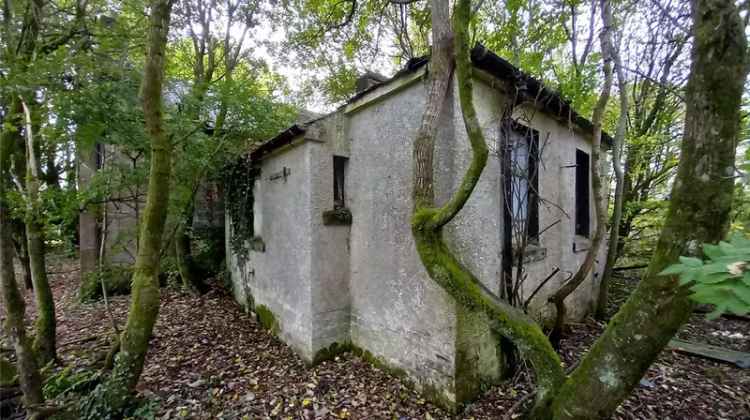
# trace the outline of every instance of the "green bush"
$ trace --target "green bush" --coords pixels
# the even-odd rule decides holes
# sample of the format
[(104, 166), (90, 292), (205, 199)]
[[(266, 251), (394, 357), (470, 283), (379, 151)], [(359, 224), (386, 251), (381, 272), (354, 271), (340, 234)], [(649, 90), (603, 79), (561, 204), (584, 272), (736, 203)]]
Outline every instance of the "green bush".
[(130, 293), (132, 271), (129, 267), (115, 266), (107, 266), (101, 270), (89, 274), (85, 279), (81, 286), (79, 293), (80, 302), (88, 302), (95, 301), (102, 298), (102, 281), (103, 281), (107, 291), (108, 296), (121, 295), (126, 295)]
[(17, 370), (15, 365), (3, 357), (0, 357), (0, 387), (6, 387), (13, 386), (17, 381)]
[(690, 288), (692, 299), (699, 303), (714, 305), (716, 309), (706, 316), (710, 319), (715, 319), (725, 313), (744, 315), (750, 312), (750, 240), (740, 234), (733, 234), (728, 243), (723, 241), (717, 245), (703, 244), (703, 250), (706, 260), (692, 257), (680, 257), (680, 262), (672, 265), (662, 271), (660, 275), (678, 275), (681, 284)]
[(44, 397), (48, 400), (74, 393), (78, 394), (87, 392), (94, 388), (100, 379), (98, 372), (91, 370), (74, 370), (70, 367), (66, 367), (47, 377), (43, 386)]

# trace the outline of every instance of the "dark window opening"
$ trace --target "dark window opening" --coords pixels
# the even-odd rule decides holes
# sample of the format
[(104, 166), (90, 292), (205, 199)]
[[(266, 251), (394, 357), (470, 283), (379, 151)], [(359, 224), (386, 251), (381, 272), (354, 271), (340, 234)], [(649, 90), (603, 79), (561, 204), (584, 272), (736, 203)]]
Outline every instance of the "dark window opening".
[(576, 164), (575, 187), (575, 234), (580, 236), (589, 237), (590, 233), (590, 167), (589, 154), (580, 150), (576, 149)]
[(339, 156), (333, 156), (333, 165), (334, 187), (334, 209), (345, 208), (345, 171), (348, 158)]
[(539, 183), (538, 179), (539, 165), (539, 140), (538, 131), (532, 129), (532, 135), (527, 138), (529, 143), (528, 168), (529, 187), (528, 196), (527, 236), (533, 242), (538, 242), (539, 230)]
[(525, 229), (527, 241), (533, 243), (538, 243), (539, 229), (539, 182), (538, 178), (539, 166), (539, 134), (537, 130), (512, 122), (509, 135), (505, 135), (505, 154), (504, 163), (506, 184), (505, 185), (506, 213), (506, 226), (511, 226), (512, 237), (511, 242), (515, 244), (521, 241), (520, 237)]

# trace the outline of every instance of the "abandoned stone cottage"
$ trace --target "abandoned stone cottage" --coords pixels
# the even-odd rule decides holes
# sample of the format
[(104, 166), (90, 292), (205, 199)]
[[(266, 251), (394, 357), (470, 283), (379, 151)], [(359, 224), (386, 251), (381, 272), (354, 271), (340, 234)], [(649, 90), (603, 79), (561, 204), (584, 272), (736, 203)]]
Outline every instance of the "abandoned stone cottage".
[[(412, 143), (421, 120), (428, 83), (429, 61), (419, 59), (387, 81), (373, 76), (360, 80), (357, 95), (332, 114), (292, 126), (248, 153), (253, 170), (252, 234), (242, 239), (250, 250), (239, 255), (233, 247), (231, 214), (226, 213), (227, 261), (236, 300), (252, 310), (305, 360), (311, 363), (331, 354), (332, 349), (353, 347), (406, 376), (431, 399), (449, 406), (475, 397), (481, 383), (496, 381), (500, 374), (500, 354), (483, 317), (462, 312), (454, 300), (429, 278), (418, 257), (410, 231), (412, 204)], [(530, 236), (536, 237), (526, 265), (527, 280), (523, 285), (523, 295), (528, 296), (542, 280), (555, 273), (530, 303), (534, 314), (547, 315), (546, 296), (574, 272), (585, 255), (594, 226), (589, 170), (592, 126), (554, 92), (480, 45), (472, 51), (475, 74), (475, 105), (491, 150), (497, 150), (503, 111), (512, 109), (513, 126), (530, 129), (539, 144), (526, 148), (521, 159), (539, 167), (533, 180), (543, 200), (532, 200), (525, 204)], [(446, 235), (455, 252), (489, 289), (499, 293), (503, 263), (504, 224), (509, 206), (503, 205), (503, 174), (500, 157), (492, 156), (469, 203), (447, 227)], [(435, 156), (436, 199), (443, 202), (457, 186), (471, 158), (454, 82), (441, 114)], [(570, 315), (580, 319), (590, 310), (596, 293), (598, 272), (602, 269), (598, 262), (594, 274), (568, 301)]]

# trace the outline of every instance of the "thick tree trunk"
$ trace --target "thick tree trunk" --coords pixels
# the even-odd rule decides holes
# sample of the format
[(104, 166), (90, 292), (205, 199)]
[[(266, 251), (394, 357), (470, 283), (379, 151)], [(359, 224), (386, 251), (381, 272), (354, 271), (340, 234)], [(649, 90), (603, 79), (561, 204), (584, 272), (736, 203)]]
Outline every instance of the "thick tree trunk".
[(44, 401), (42, 393), (42, 380), (38, 370), (37, 362), (30, 339), (26, 335), (24, 323), (25, 306), (23, 298), (16, 284), (13, 262), (13, 253), (10, 235), (10, 223), (6, 209), (6, 193), (9, 189), (10, 165), (10, 151), (13, 147), (14, 137), (8, 130), (4, 130), (0, 145), (0, 287), (2, 294), (2, 302), (5, 314), (4, 332), (8, 335), (16, 353), (19, 381), (24, 397), (24, 402), (27, 407), (42, 404)]
[(457, 260), (442, 238), (442, 227), (451, 221), (462, 208), (472, 193), (486, 164), (488, 151), (473, 105), (472, 69), (469, 56), (469, 45), (468, 26), (471, 10), (470, 0), (459, 0), (456, 4), (454, 16), (457, 80), (464, 123), (472, 147), (472, 160), (459, 188), (444, 206), (435, 208), (433, 181), (433, 158), (437, 117), (443, 105), (449, 85), (452, 63), (451, 33), (448, 0), (432, 0), (432, 25), (433, 35), (431, 83), (421, 125), (414, 143), (415, 178), (414, 193), (414, 212), (412, 220), (412, 232), (420, 258), (430, 277), (468, 311), (487, 313), (492, 328), (500, 336), (506, 336), (517, 345), (522, 355), (530, 361), (536, 374), (538, 390), (534, 412), (537, 416), (546, 411), (549, 396), (565, 380), (559, 359), (537, 324), (518, 309), (498, 299), (481, 284), (472, 273)]
[(605, 22), (600, 35), (600, 41), (602, 46), (604, 83), (592, 116), (593, 131), (591, 151), (591, 179), (594, 203), (594, 218), (596, 226), (592, 240), (583, 262), (573, 277), (559, 288), (548, 300), (556, 307), (555, 321), (550, 336), (550, 340), (555, 348), (559, 348), (559, 343), (564, 331), (566, 312), (565, 299), (578, 288), (589, 275), (592, 270), (605, 233), (606, 212), (602, 192), (602, 182), (600, 174), (600, 165), (602, 122), (607, 103), (609, 99), (612, 82), (612, 68), (611, 63), (613, 50), (611, 36), (612, 24), (611, 19), (607, 22), (608, 16), (612, 16), (608, 0), (601, 0), (602, 16)]
[(105, 384), (106, 390), (104, 396), (109, 409), (118, 414), (127, 402), (142, 372), (148, 345), (159, 311), (159, 284), (158, 279), (161, 241), (166, 218), (169, 195), (169, 180), (171, 169), (171, 144), (168, 136), (164, 131), (161, 104), (166, 45), (172, 4), (172, 0), (152, 0), (151, 7), (149, 42), (142, 87), (143, 105), (146, 130), (151, 140), (151, 161), (147, 199), (140, 230), (138, 251), (132, 283), (131, 303), (126, 327), (121, 337), (121, 345), (112, 374)]
[(680, 287), (677, 277), (657, 274), (681, 255), (699, 253), (698, 244), (715, 243), (723, 238), (728, 228), (734, 182), (734, 162), (739, 129), (741, 96), (748, 68), (747, 47), (743, 22), (733, 0), (693, 0), (691, 4), (693, 20), (692, 64), (686, 94), (685, 126), (679, 166), (664, 227), (645, 277), (634, 292), (610, 322), (608, 327), (555, 397), (553, 407), (556, 419), (596, 419), (609, 417), (630, 392), (670, 339), (691, 314), (693, 306), (684, 287)]
[(41, 364), (46, 364), (56, 359), (56, 330), (55, 307), (52, 291), (47, 278), (46, 267), (43, 210), (39, 190), (40, 183), (36, 153), (37, 148), (34, 142), (34, 131), (32, 127), (31, 112), (25, 103), (21, 101), (25, 117), (26, 153), (26, 199), (27, 203), (26, 220), (26, 232), (28, 255), (37, 311), (37, 317), (35, 323), (35, 334), (33, 348)]
[[(614, 66), (617, 77), (620, 105), (620, 110), (617, 127), (614, 139), (612, 164), (616, 182), (613, 207), (613, 212), (610, 225), (607, 255), (604, 271), (601, 278), (595, 314), (595, 319), (604, 320), (606, 316), (609, 286), (613, 271), (619, 252), (620, 241), (619, 236), (620, 224), (622, 217), (624, 177), (621, 162), (621, 156), (626, 134), (627, 117), (629, 105), (627, 88), (620, 53), (613, 45), (609, 44), (612, 50), (609, 54), (614, 60)], [(614, 20), (609, 9), (604, 25), (610, 25)]]

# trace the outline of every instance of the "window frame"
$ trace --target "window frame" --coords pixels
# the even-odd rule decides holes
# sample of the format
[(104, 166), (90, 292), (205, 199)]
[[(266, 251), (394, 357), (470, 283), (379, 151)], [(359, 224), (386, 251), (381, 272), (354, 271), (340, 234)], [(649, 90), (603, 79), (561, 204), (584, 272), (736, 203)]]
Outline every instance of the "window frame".
[(590, 154), (576, 147), (575, 160), (575, 195), (574, 199), (575, 207), (575, 220), (574, 227), (575, 235), (587, 238), (591, 237), (591, 173), (591, 166)]
[(342, 209), (346, 208), (346, 193), (345, 189), (346, 177), (346, 171), (348, 164), (348, 157), (336, 155), (333, 155), (333, 209)]
[[(526, 236), (529, 244), (539, 245), (540, 241), (539, 188), (540, 157), (539, 140), (539, 131), (511, 119), (508, 124), (501, 124), (501, 138), (506, 139), (512, 138), (505, 130), (510, 130), (527, 141), (527, 160), (526, 165), (527, 175), (526, 179), (527, 183), (526, 211), (527, 229)], [(515, 178), (511, 172), (513, 153), (508, 143), (501, 146), (503, 150), (502, 169), (504, 177), (504, 191), (511, 191)], [(504, 204), (504, 223), (507, 227), (513, 223), (512, 214), (508, 211), (507, 204)], [(511, 232), (509, 239), (512, 246), (512, 233)]]

